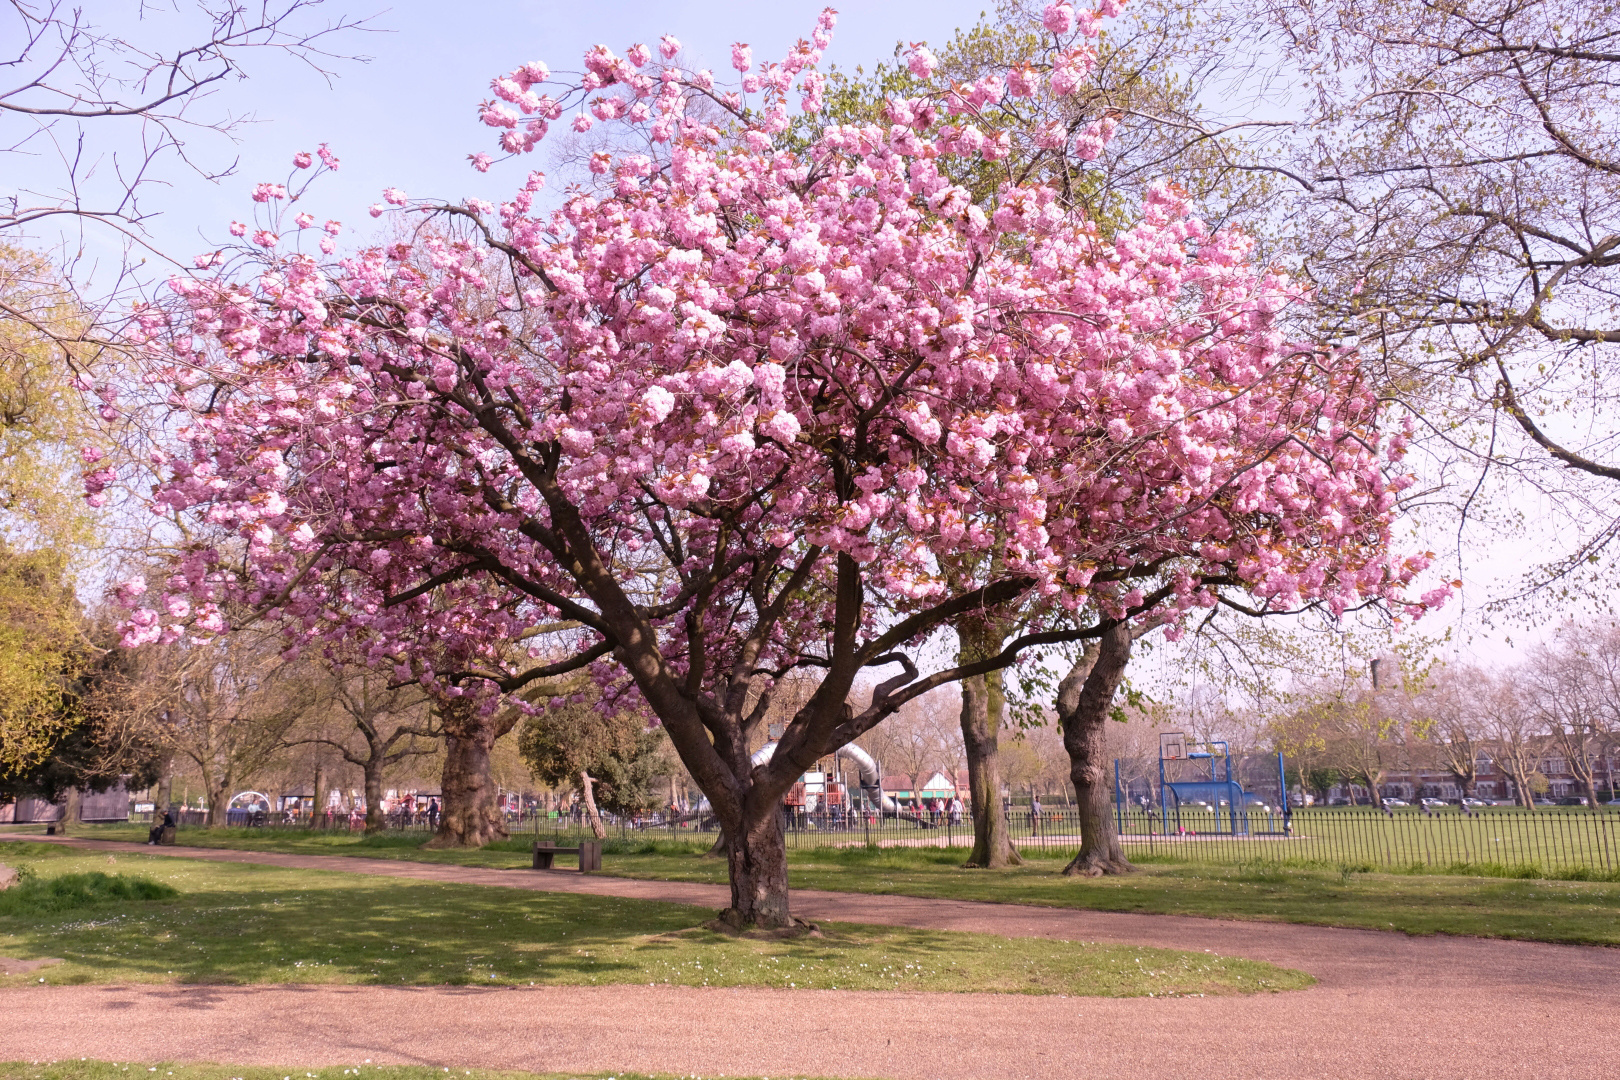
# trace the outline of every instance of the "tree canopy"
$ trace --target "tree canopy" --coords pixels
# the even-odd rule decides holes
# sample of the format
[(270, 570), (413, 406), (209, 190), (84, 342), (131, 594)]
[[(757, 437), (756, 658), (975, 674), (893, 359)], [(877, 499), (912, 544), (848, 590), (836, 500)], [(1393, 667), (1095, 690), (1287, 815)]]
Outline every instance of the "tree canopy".
[[(235, 535), (224, 547), (199, 540), (158, 584), (127, 583), (130, 644), (224, 631), (227, 604), (276, 620), (295, 647), (341, 638), (476, 715), (535, 680), (590, 667), (609, 712), (641, 702), (656, 715), (732, 837), (733, 906), (744, 921), (788, 921), (777, 803), (806, 767), (935, 686), (1011, 664), (1028, 648), (1228, 603), (1255, 611), (1387, 601), (1423, 610), (1405, 591), (1427, 560), (1392, 553), (1389, 534), (1405, 434), (1382, 429), (1379, 405), (1352, 354), (1290, 338), (1283, 316), (1305, 293), (1283, 273), (1248, 262), (1249, 239), (1205, 226), (1173, 187), (1150, 188), (1133, 225), (1106, 235), (1041, 179), (1006, 174), (984, 206), (943, 165), (1007, 162), (1017, 139), (1072, 146), (1081, 162), (1110, 136), (1100, 119), (1071, 140), (1060, 124), (996, 128), (985, 118), (1072, 94), (1093, 72), (1099, 14), (1054, 3), (1038, 51), (1011, 68), (886, 103), (887, 124), (831, 124), (804, 150), (778, 150), (794, 88), (805, 111), (820, 109), (831, 12), (781, 61), (756, 69), (745, 46), (734, 52), (737, 92), (679, 64), (680, 43), (589, 51), (578, 82), (533, 63), (498, 79), (483, 115), (511, 156), (534, 146), (569, 108), (574, 130), (622, 124), (648, 151), (592, 155), (598, 190), (573, 192), (554, 213), (533, 213), (538, 172), (504, 205), (417, 203), (391, 188), (384, 201), (418, 216), (407, 240), (329, 262), (314, 253), (313, 218), (283, 214), (284, 186), (264, 183), (248, 261), (170, 281), (176, 303), (142, 313), (147, 383), (184, 427), (156, 505)], [(992, 656), (921, 673), (910, 647), (960, 615), (1034, 595), (1049, 598), (1040, 622)], [(825, 672), (765, 767), (752, 767), (748, 748), (778, 678), (805, 666)], [(847, 704), (865, 669), (898, 668), (861, 707)], [(563, 619), (530, 654), (567, 658), (514, 666), (515, 645)], [(943, 558), (995, 548), (968, 577), (941, 573)], [(918, 48), (911, 72), (928, 81), (936, 61)], [(728, 119), (688, 112), (694, 98), (714, 102)]]

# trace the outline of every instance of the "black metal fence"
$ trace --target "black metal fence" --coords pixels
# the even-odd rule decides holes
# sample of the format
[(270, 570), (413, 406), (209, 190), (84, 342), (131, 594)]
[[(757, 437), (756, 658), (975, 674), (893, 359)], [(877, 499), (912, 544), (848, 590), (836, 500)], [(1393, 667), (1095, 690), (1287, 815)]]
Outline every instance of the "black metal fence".
[[(1612, 808), (1482, 808), (1465, 811), (1455, 806), (1435, 809), (1298, 808), (1289, 815), (1251, 809), (1234, 832), (1231, 811), (1182, 809), (1179, 817), (1133, 809), (1114, 816), (1127, 855), (1144, 861), (1231, 864), (1258, 861), (1405, 871), (1415, 869), (1516, 874), (1611, 877), (1620, 874), (1620, 812)], [(974, 840), (972, 821), (925, 813), (914, 815), (783, 816), (789, 850), (861, 846), (969, 848)], [(1009, 810), (1010, 833), (1017, 847), (1055, 857), (1078, 850), (1081, 826), (1074, 808), (1045, 809), (1036, 819), (1025, 806)], [(609, 836), (711, 843), (718, 835), (712, 819), (677, 821), (614, 821)], [(525, 824), (538, 834), (559, 840), (585, 834), (579, 822), (543, 819)]]
[[(1234, 822), (1230, 809), (1182, 808), (1177, 815), (1131, 808), (1113, 815), (1128, 857), (1148, 862), (1232, 864), (1258, 861), (1405, 871), (1415, 869), (1533, 876), (1620, 877), (1620, 808), (1557, 807), (1528, 810), (1514, 807), (1448, 808), (1298, 808), (1287, 816), (1253, 807)], [(790, 851), (863, 847), (970, 848), (974, 839), (971, 818), (942, 812), (813, 814), (783, 814), (785, 837)], [(1077, 812), (1072, 808), (1043, 809), (1038, 818), (1023, 804), (1008, 810), (1009, 832), (1019, 849), (1056, 858), (1077, 851), (1081, 836)], [(709, 845), (719, 836), (712, 816), (619, 818), (604, 814), (609, 837), (622, 841), (671, 841)], [(508, 816), (513, 837), (549, 839), (559, 843), (591, 836), (582, 819), (535, 813)], [(389, 819), (390, 834), (426, 833), (432, 828), (425, 815)], [(345, 815), (331, 819), (331, 831), (360, 831), (364, 824)], [(185, 811), (182, 824), (203, 825), (202, 811)], [(282, 821), (266, 819), (260, 824), (282, 828)]]

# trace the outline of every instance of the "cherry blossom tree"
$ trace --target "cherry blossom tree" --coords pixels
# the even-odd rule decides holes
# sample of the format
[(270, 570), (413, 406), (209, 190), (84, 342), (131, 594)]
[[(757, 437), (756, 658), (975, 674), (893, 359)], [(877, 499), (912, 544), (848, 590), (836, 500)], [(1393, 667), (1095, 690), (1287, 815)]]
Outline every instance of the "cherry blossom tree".
[[(533, 148), (552, 125), (619, 124), (646, 148), (592, 156), (597, 188), (571, 190), (551, 213), (535, 208), (545, 178), (534, 172), (508, 203), (420, 203), (391, 188), (375, 209), (415, 221), (407, 239), (331, 261), (304, 248), (321, 235), (307, 214), (286, 221), (275, 185), (264, 185), (252, 242), (230, 263), (172, 281), (175, 303), (143, 312), (153, 404), (174, 414), (182, 443), (153, 502), (199, 537), (164, 580), (126, 583), (129, 643), (223, 632), (235, 606), (282, 626), (290, 649), (344, 646), (434, 694), (446, 723), (492, 730), (548, 678), (589, 670), (603, 710), (643, 707), (656, 717), (730, 838), (731, 923), (792, 928), (779, 806), (803, 771), (934, 687), (1005, 668), (1039, 647), (1209, 607), (1230, 590), (1260, 608), (1402, 599), (1425, 560), (1390, 555), (1389, 530), (1404, 434), (1385, 432), (1354, 355), (1289, 341), (1282, 313), (1308, 298), (1286, 275), (1248, 263), (1244, 236), (1206, 230), (1173, 188), (1153, 189), (1136, 224), (1106, 238), (1049, 188), (1008, 175), (990, 206), (977, 206), (942, 166), (953, 159), (1004, 160), (1015, 132), (985, 137), (975, 117), (1085, 80), (1100, 13), (1052, 4), (1052, 40), (1016, 69), (889, 105), (889, 124), (829, 125), (808, 149), (777, 151), (794, 89), (816, 111), (832, 12), (780, 62), (756, 68), (746, 46), (733, 51), (739, 89), (679, 65), (680, 43), (591, 50), (578, 77), (530, 63), (497, 80), (481, 114), (510, 160)], [(964, 615), (1031, 600), (1020, 633), (992, 655), (923, 672), (916, 646)], [(778, 682), (806, 668), (822, 674), (763, 766), (748, 751)], [(731, 118), (720, 127), (687, 110), (700, 97)], [(481, 843), (499, 827), (489, 823), (460, 838)]]

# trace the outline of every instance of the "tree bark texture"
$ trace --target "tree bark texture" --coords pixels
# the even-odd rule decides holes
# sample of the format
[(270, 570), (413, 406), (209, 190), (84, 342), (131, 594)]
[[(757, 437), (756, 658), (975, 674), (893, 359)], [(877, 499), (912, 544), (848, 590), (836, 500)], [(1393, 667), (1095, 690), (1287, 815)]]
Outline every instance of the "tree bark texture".
[(317, 763), (314, 773), (313, 793), (309, 828), (315, 829), (325, 809), (326, 795), (324, 769)]
[(1122, 852), (1114, 817), (1104, 735), (1108, 714), (1131, 654), (1132, 636), (1128, 626), (1118, 625), (1105, 632), (1094, 648), (1090, 646), (1059, 686), (1057, 710), (1071, 764), (1070, 776), (1075, 788), (1081, 832), (1081, 849), (1064, 870), (1065, 875), (1095, 876), (1129, 872), (1135, 869)]
[(81, 812), (82, 798), (81, 793), (77, 788), (69, 787), (64, 795), (64, 802), (62, 815), (57, 823), (57, 832), (62, 835), (69, 835), (70, 829), (76, 832), (80, 824), (79, 817)]
[(722, 826), (729, 841), (726, 849), (732, 896), (731, 907), (721, 913), (721, 920), (737, 928), (788, 929), (795, 926), (789, 903), (785, 840), (781, 813), (773, 807), (734, 828), (728, 823)]
[[(998, 741), (1006, 706), (1001, 671), (962, 680), (960, 722), (968, 771), (974, 838), (973, 848), (965, 865), (971, 868), (1003, 868), (1021, 864), (1023, 860), (1012, 843), (1003, 802)], [(994, 620), (978, 613), (959, 620), (956, 627), (959, 642), (958, 663), (971, 664), (1001, 652), (1006, 633)]]
[(964, 680), (961, 685), (961, 727), (969, 775), (970, 801), (975, 843), (965, 866), (995, 869), (1022, 864), (1023, 860), (1012, 843), (1002, 799), (998, 741), (1004, 706), (1002, 675), (1000, 671)]
[(363, 765), (364, 787), (366, 802), (365, 835), (373, 835), (382, 833), (387, 825), (382, 806), (383, 778), (383, 761), (374, 757)]
[(228, 824), (227, 810), (229, 801), (232, 796), (230, 789), (232, 779), (228, 776), (216, 785), (208, 783), (208, 777), (204, 778), (206, 792), (209, 801), (207, 823), (209, 828), (223, 827)]
[(508, 833), (496, 802), (496, 788), (490, 773), (490, 756), (494, 743), (502, 732), (496, 716), (479, 714), (475, 703), (465, 698), (454, 698), (440, 705), (445, 742), (445, 761), (441, 778), (441, 818), (435, 837), (424, 846), (431, 848), (481, 847), (492, 841), (507, 838)]
[(594, 798), (594, 780), (589, 775), (588, 770), (581, 769), (578, 780), (587, 823), (596, 839), (600, 840), (606, 838), (606, 831)]

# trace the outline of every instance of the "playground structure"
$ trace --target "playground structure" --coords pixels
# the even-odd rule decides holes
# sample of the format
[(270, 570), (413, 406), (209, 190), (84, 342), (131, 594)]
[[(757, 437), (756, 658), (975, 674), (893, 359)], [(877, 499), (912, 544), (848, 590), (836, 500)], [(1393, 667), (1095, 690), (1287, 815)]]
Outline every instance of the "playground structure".
[[(1229, 832), (1233, 836), (1251, 835), (1250, 807), (1260, 803), (1259, 795), (1245, 790), (1233, 773), (1233, 756), (1225, 740), (1189, 741), (1183, 732), (1161, 733), (1158, 764), (1158, 807), (1163, 835), (1169, 835), (1173, 815), (1178, 832), (1182, 829), (1182, 810), (1184, 806), (1197, 806), (1212, 813), (1215, 833)], [(1115, 759), (1115, 791), (1116, 821), (1120, 831), (1124, 832), (1125, 794), (1120, 761)], [(1286, 832), (1290, 814), (1287, 804), (1283, 754), (1279, 752), (1276, 757), (1279, 808)]]
[(268, 819), (272, 804), (268, 795), (254, 790), (244, 790), (234, 795), (228, 800), (226, 808), (226, 823), (232, 826), (245, 826), (264, 825)]
[[(869, 804), (879, 808), (885, 813), (900, 814), (900, 808), (891, 797), (881, 791), (881, 771), (875, 760), (859, 746), (850, 743), (834, 752), (834, 760), (842, 758), (854, 764), (859, 787)], [(834, 803), (846, 795), (845, 785), (822, 773), (806, 773), (785, 800), (789, 806), (802, 806), (806, 812), (814, 812), (820, 802)], [(756, 766), (768, 763), (775, 754), (778, 744), (772, 740), (752, 755), (751, 763)]]

